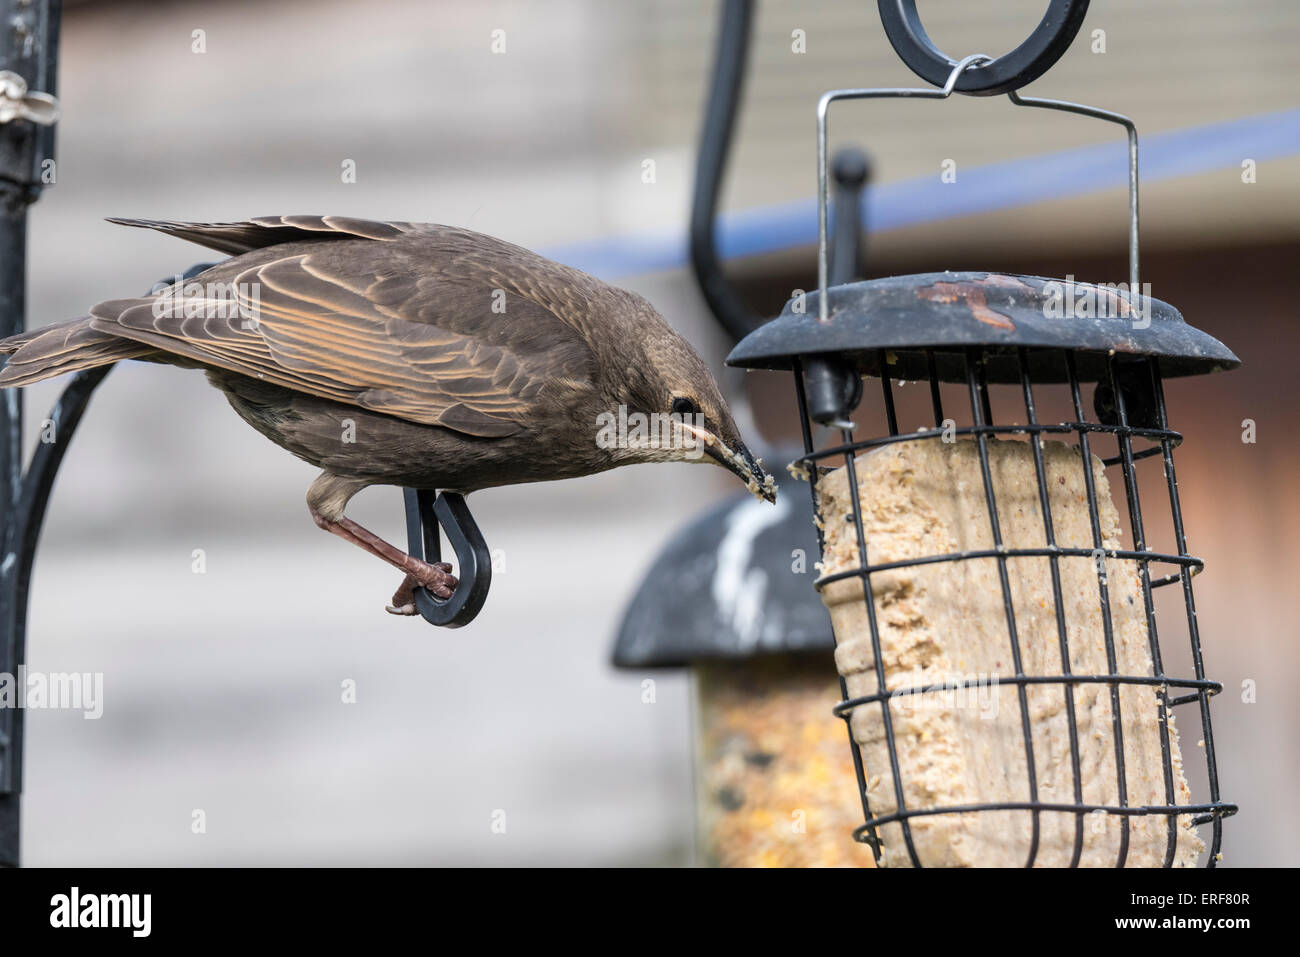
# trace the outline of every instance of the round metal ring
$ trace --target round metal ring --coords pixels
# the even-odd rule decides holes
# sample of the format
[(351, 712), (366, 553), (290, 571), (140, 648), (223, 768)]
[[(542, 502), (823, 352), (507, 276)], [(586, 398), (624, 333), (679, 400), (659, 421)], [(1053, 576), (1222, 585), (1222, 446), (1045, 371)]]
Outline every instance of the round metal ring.
[[(1026, 40), (1012, 51), (984, 65), (967, 69), (958, 78), (953, 90), (964, 94), (982, 96), (999, 95), (1017, 90), (1038, 78), (1058, 61), (1078, 33), (1089, 6), (1089, 0), (1050, 0), (1049, 8), (1036, 28)], [(925, 32), (914, 0), (878, 0), (878, 8), (885, 31), (895, 51), (907, 66), (933, 86), (943, 87), (957, 63), (938, 49)]]

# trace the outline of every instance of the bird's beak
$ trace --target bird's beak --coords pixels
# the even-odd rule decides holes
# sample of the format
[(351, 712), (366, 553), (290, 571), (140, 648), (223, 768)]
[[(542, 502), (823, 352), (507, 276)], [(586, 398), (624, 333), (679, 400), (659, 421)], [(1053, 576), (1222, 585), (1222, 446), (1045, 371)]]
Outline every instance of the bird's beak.
[(776, 502), (776, 487), (774, 479), (766, 473), (759, 462), (743, 443), (737, 443), (736, 449), (731, 449), (715, 434), (703, 428), (684, 423), (682, 427), (690, 431), (703, 446), (705, 453), (719, 464), (735, 474), (745, 483), (750, 492), (761, 499), (772, 503)]
[(770, 503), (776, 503), (777, 490), (773, 477), (765, 472), (760, 463), (742, 442), (733, 453), (720, 443), (716, 446), (721, 451), (715, 454), (713, 446), (706, 451), (723, 465), (738, 476), (755, 496)]

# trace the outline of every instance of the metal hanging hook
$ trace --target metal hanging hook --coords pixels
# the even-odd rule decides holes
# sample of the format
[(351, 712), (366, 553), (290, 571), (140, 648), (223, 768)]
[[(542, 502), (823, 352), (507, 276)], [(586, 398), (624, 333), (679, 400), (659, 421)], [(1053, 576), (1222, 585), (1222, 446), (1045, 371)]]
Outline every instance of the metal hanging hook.
[(446, 534), (457, 559), (458, 583), (450, 598), (444, 600), (436, 597), (423, 587), (417, 587), (414, 592), (417, 609), (425, 621), (437, 626), (455, 628), (469, 624), (481, 610), (490, 588), (492, 571), (491, 553), (462, 495), (455, 492), (405, 488), (404, 493), (409, 555), (432, 564), (441, 561), (440, 527)]
[[(981, 65), (960, 78), (954, 91), (969, 95), (987, 96), (1013, 92), (1038, 78), (1057, 62), (1074, 39), (1088, 10), (1089, 0), (1051, 0), (1047, 11), (1036, 28), (1025, 41), (1009, 53)], [(879, 13), (887, 36), (897, 54), (910, 69), (931, 84), (939, 86), (957, 63), (938, 49), (925, 32), (914, 0), (878, 0)]]
[(829, 107), (835, 100), (846, 99), (911, 97), (938, 99), (946, 99), (951, 95), (959, 79), (966, 70), (978, 64), (991, 61), (987, 54), (972, 54), (954, 65), (948, 74), (941, 89), (911, 88), (881, 88), (827, 91), (819, 100), (817, 110), (818, 214), (818, 260), (819, 320), (824, 323), (830, 319), (827, 294), (829, 265), (827, 131)]
[[(829, 277), (827, 133), (829, 107), (836, 100), (853, 99), (902, 98), (946, 99), (956, 92), (986, 95), (1004, 91), (1014, 105), (1063, 111), (1123, 125), (1128, 139), (1129, 251), (1129, 289), (1117, 291), (1134, 303), (1139, 301), (1139, 146), (1137, 129), (1132, 119), (1121, 114), (1071, 102), (1021, 96), (1015, 91), (1051, 66), (1075, 36), (1087, 7), (1086, 0), (1054, 1), (1051, 9), (1029, 40), (1010, 55), (996, 59), (984, 54), (972, 54), (955, 63), (933, 51), (942, 61), (942, 73), (923, 72), (900, 49), (899, 54), (911, 68), (941, 88), (878, 88), (833, 90), (822, 94), (817, 109), (818, 217), (818, 319), (824, 323), (830, 320), (828, 295)], [(1037, 72), (1023, 70), (1014, 80), (995, 88), (967, 89), (969, 76), (996, 67), (1034, 42), (1043, 45), (1047, 39), (1065, 44), (1048, 59), (1049, 43), (1032, 63)], [(880, 0), (881, 17), (889, 34), (893, 15), (908, 12), (915, 18), (915, 0)], [(1045, 26), (1053, 28), (1050, 37), (1036, 39)], [(892, 32), (891, 41), (898, 45)]]

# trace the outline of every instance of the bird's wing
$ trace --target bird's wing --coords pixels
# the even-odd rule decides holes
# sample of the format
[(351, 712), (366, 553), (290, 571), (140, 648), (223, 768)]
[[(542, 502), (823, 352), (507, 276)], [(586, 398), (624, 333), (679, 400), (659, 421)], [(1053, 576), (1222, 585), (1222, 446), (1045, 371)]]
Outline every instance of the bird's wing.
[(208, 248), (233, 255), (288, 242), (336, 238), (351, 239), (393, 240), (407, 234), (429, 228), (422, 224), (376, 221), (337, 216), (288, 215), (256, 217), (244, 222), (222, 223), (203, 223), (111, 217), (107, 220), (116, 224), (152, 229), (193, 242)]
[[(515, 433), (540, 403), (591, 380), (590, 349), (574, 330), (537, 302), (516, 294), (506, 299), (491, 277), (436, 268), (415, 252), (388, 245), (381, 255), (367, 254), (367, 243), (281, 247), (253, 254), (247, 267), (234, 260), (154, 298), (106, 301), (92, 309), (92, 326), (198, 362), (313, 395), (476, 436), (496, 437)], [(212, 276), (231, 276), (214, 299), (207, 285)]]

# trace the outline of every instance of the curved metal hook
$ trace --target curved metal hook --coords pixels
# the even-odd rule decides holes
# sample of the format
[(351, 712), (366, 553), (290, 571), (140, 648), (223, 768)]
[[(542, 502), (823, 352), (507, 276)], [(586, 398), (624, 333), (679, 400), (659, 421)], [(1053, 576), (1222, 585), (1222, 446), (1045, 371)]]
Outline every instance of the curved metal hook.
[[(1048, 10), (1030, 36), (1015, 49), (961, 76), (955, 87), (956, 92), (971, 95), (986, 96), (1014, 92), (1038, 78), (1057, 62), (1077, 35), (1089, 7), (1089, 0), (1051, 0)], [(941, 86), (957, 62), (939, 50), (925, 32), (914, 0), (878, 0), (878, 10), (887, 36), (896, 53), (912, 71), (935, 86)]]
[(716, 215), (722, 180), (727, 166), (735, 121), (742, 95), (754, 10), (753, 0), (725, 0), (720, 17), (706, 111), (701, 130), (689, 229), (690, 263), (700, 290), (714, 316), (732, 338), (738, 341), (767, 321), (747, 306), (724, 273), (716, 238)]
[[(13, 478), (15, 499), (0, 515), (0, 533), (7, 557), (0, 569), (0, 636), (8, 635), (13, 643), (15, 668), (24, 662), (29, 593), (39, 540), (57, 474), (96, 388), (114, 367), (107, 365), (79, 371), (61, 393), (47, 417), (50, 439), (38, 443), (25, 469), (21, 469)], [(22, 710), (0, 713), (0, 796), (22, 792), (22, 743), (24, 730)], [(0, 842), (0, 867), (18, 864), (13, 835), (4, 835)], [(189, 279), (215, 264), (202, 262), (188, 269), (181, 278)], [(20, 418), (11, 414), (11, 427), (17, 426), (21, 438)]]
[(457, 559), (459, 582), (451, 597), (445, 600), (437, 598), (424, 588), (415, 589), (416, 606), (422, 617), (433, 625), (451, 628), (461, 627), (471, 622), (481, 610), (490, 588), (492, 569), (491, 553), (462, 495), (458, 493), (406, 488), (404, 492), (409, 555), (434, 564), (441, 560), (439, 526), (446, 534)]

